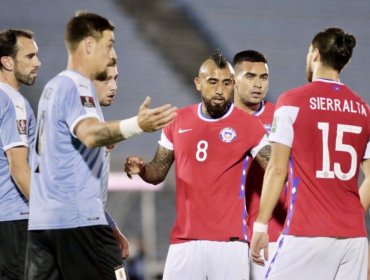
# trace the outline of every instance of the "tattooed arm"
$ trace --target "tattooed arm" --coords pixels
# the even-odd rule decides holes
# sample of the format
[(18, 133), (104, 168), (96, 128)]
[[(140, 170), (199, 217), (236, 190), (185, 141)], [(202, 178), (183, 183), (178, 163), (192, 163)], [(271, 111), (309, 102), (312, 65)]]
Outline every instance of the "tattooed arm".
[(174, 150), (169, 150), (159, 145), (157, 149), (156, 153), (153, 159), (150, 163), (145, 163), (144, 160), (138, 157), (127, 157), (125, 165), (125, 171), (130, 178), (132, 174), (137, 174), (145, 181), (152, 184), (158, 184), (162, 182), (165, 178), (171, 166), (174, 161)]
[(270, 145), (266, 145), (259, 151), (255, 158), (255, 159), (260, 165), (265, 171), (270, 159), (271, 153), (271, 147)]
[(120, 121), (101, 122), (94, 118), (90, 118), (82, 119), (74, 128), (74, 132), (80, 141), (90, 148), (105, 146), (119, 142), (139, 133), (143, 131), (146, 132), (152, 132), (162, 128), (171, 122), (176, 115), (176, 108), (168, 104), (154, 108), (149, 108), (150, 103), (150, 99), (148, 96), (141, 105), (139, 109), (137, 117)]

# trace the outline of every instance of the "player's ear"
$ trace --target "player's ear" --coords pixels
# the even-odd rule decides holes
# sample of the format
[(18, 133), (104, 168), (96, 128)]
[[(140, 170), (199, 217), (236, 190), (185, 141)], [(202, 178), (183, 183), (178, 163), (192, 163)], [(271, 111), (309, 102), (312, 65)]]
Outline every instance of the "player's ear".
[(200, 91), (201, 89), (201, 82), (199, 78), (200, 77), (195, 77), (194, 81), (197, 91)]
[(14, 61), (12, 57), (10, 56), (2, 56), (0, 59), (1, 64), (4, 69), (8, 71), (12, 71), (14, 68)]
[(315, 48), (312, 53), (312, 61), (317, 61), (320, 56), (320, 52), (319, 52), (318, 48)]
[(95, 46), (96, 40), (91, 36), (89, 36), (84, 39), (84, 43), (85, 51), (88, 53), (86, 54), (91, 54), (93, 51)]

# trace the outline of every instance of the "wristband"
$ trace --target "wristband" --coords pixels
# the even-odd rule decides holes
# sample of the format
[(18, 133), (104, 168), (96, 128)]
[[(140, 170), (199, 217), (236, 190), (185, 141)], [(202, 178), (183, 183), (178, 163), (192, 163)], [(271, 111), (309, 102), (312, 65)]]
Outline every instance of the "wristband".
[(267, 233), (268, 226), (267, 224), (263, 224), (258, 222), (254, 222), (253, 227), (253, 232), (260, 232)]
[(122, 135), (125, 139), (127, 139), (138, 134), (142, 133), (143, 131), (140, 127), (138, 123), (138, 117), (137, 116), (127, 119), (121, 120), (119, 124), (120, 131)]

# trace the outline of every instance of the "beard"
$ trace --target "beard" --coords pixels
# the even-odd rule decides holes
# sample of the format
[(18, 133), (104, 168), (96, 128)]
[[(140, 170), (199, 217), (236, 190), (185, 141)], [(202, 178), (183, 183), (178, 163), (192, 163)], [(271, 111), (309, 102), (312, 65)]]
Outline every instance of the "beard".
[(36, 73), (33, 71), (28, 74), (21, 73), (16, 67), (14, 74), (18, 82), (22, 84), (29, 85), (33, 85), (35, 83), (36, 77), (37, 76), (31, 77), (31, 73), (32, 74)]
[(207, 111), (210, 116), (215, 119), (218, 118), (222, 117), (226, 112), (228, 108), (229, 104), (229, 102), (224, 99), (224, 102), (220, 104), (212, 104), (212, 99), (208, 99), (202, 98)]

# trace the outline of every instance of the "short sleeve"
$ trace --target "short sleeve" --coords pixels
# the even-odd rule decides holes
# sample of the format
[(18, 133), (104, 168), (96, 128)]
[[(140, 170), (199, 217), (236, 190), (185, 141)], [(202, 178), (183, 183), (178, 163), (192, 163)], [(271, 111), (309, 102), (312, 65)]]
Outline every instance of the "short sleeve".
[(299, 111), (299, 107), (289, 106), (283, 105), (275, 110), (273, 122), (271, 132), (269, 136), (269, 142), (275, 142), (280, 143), (285, 145), (291, 147), (293, 142), (294, 137), (294, 133), (293, 126), (296, 119)]
[(27, 136), (27, 122), (24, 120), (17, 120), (16, 112), (13, 104), (10, 100), (2, 105), (2, 113), (0, 127), (0, 138), (3, 146), (3, 150), (6, 151), (13, 147), (20, 146), (24, 146), (28, 147)]
[(69, 128), (71, 134), (75, 137), (74, 130), (75, 126), (82, 120), (88, 118), (95, 118), (101, 120), (97, 111), (97, 103), (92, 93), (91, 92), (92, 88), (88, 86), (82, 84), (77, 86), (73, 80), (67, 77), (63, 77), (68, 85), (60, 88), (60, 90), (68, 91), (63, 94), (58, 95), (64, 97), (64, 100), (60, 100), (57, 102), (63, 102), (63, 106), (59, 106), (64, 110), (60, 113), (65, 120)]
[(160, 145), (169, 150), (174, 150), (173, 133), (172, 133), (175, 121), (174, 121), (162, 129), (161, 137), (159, 141), (158, 140), (159, 145)]

